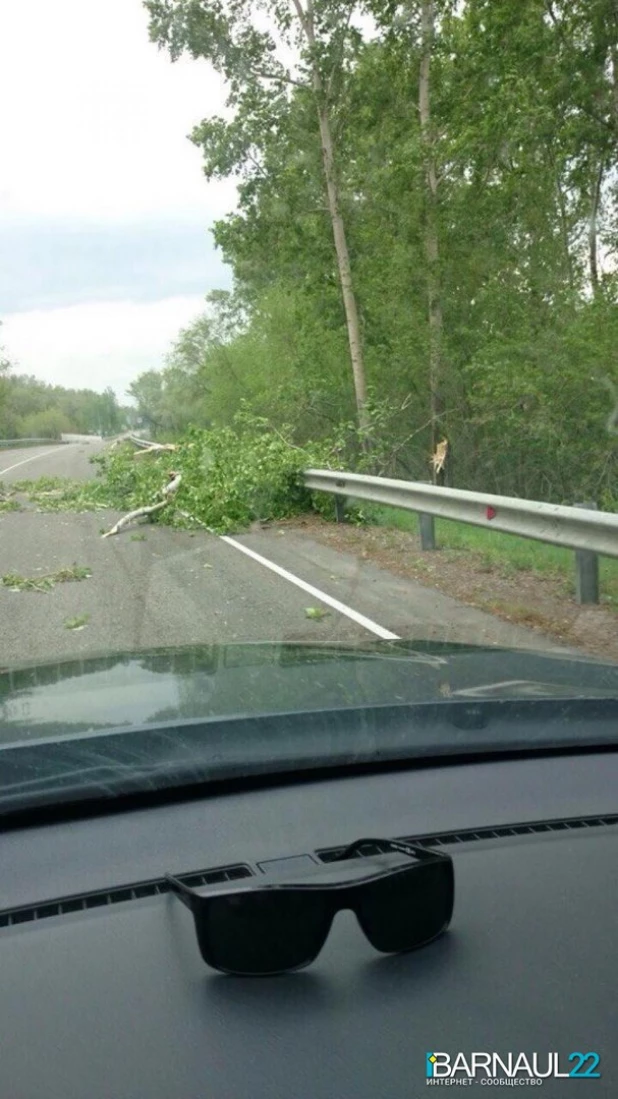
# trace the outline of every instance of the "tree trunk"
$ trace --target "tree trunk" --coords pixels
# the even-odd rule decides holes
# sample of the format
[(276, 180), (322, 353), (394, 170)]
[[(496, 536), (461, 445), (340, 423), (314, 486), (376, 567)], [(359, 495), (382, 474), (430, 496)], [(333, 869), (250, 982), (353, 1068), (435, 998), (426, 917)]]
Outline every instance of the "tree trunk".
[(598, 250), (598, 220), (601, 191), (604, 169), (605, 164), (601, 163), (593, 178), (588, 237), (589, 243), (589, 259), (590, 277), (593, 294), (596, 298), (599, 291)]
[(422, 48), (419, 83), (419, 109), (421, 132), (421, 140), (425, 177), (425, 245), (429, 331), (429, 375), (432, 454), (435, 453), (443, 431), (439, 426), (444, 413), (442, 341), (443, 326), (439, 264), (438, 219), (438, 184), (431, 126), (430, 95), (430, 77), (431, 55), (434, 32), (434, 0), (421, 0), (421, 28)]
[[(349, 347), (359, 425), (362, 430), (369, 426), (364, 358), (357, 303), (354, 289), (344, 221), (341, 211), (328, 101), (318, 68), (314, 61), (312, 72), (312, 80), (317, 109), (328, 203), (347, 327)], [(299, 0), (293, 1), (310, 49), (315, 50), (315, 37), (312, 0), (308, 0), (307, 7), (304, 12)]]
[(368, 424), (366, 404), (367, 397), (363, 350), (357, 304), (353, 286), (352, 275), (344, 223), (340, 208), (338, 189), (335, 172), (333, 146), (328, 110), (320, 106), (318, 110), (324, 169), (330, 214), (347, 325), (350, 353), (359, 423), (361, 428), (366, 428)]
[[(618, 136), (618, 47), (614, 45), (611, 49), (612, 81), (612, 110), (615, 136)], [(618, 22), (618, 12), (617, 17)]]
[(563, 247), (565, 260), (568, 276), (569, 287), (572, 292), (574, 288), (574, 278), (573, 265), (569, 237), (569, 228), (566, 204), (560, 181), (559, 173), (557, 171), (556, 176), (556, 189), (560, 218), (561, 236)]

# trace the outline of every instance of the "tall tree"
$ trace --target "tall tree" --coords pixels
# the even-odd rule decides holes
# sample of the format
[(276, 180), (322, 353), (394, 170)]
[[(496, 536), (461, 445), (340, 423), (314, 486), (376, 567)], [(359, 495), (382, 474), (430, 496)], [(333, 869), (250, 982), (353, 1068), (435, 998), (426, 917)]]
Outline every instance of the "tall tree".
[[(347, 329), (355, 397), (360, 427), (367, 428), (367, 390), (362, 336), (339, 185), (339, 175), (332, 121), (333, 110), (350, 61), (358, 49), (361, 37), (351, 24), (357, 0), (296, 0), (287, 5), (284, 0), (239, 0), (231, 6), (219, 0), (144, 0), (150, 16), (150, 34), (153, 41), (168, 48), (174, 61), (186, 50), (195, 58), (205, 58), (227, 79), (230, 91), (227, 105), (235, 112), (231, 122), (218, 118), (207, 120), (194, 132), (193, 139), (204, 148), (207, 175), (227, 175), (248, 170), (259, 175), (261, 150), (279, 127), (289, 108), (290, 89), (299, 88), (311, 95), (317, 119), (324, 181)], [(264, 28), (264, 13), (270, 30)]]
[[(386, 0), (372, 5), (378, 32), (361, 44), (338, 24), (345, 62), (328, 70), (326, 48), (332, 31), (319, 23), (336, 9), (322, 0), (313, 11), (320, 74), (340, 73), (327, 93), (337, 192), (358, 297), (371, 424), (392, 443), (393, 468), (417, 479), (426, 476), (431, 428), (441, 424), (441, 408), (457, 455), (458, 485), (566, 501), (581, 498), (614, 499), (618, 459), (612, 398), (618, 384), (618, 329), (616, 119), (616, 0), (432, 0)], [(196, 56), (212, 56), (214, 38), (220, 43), (219, 70), (231, 74), (233, 119), (207, 119), (193, 134), (204, 153), (207, 174), (238, 176), (238, 210), (216, 226), (216, 239), (231, 264), (244, 310), (242, 325), (212, 340), (210, 323), (183, 334), (162, 376), (162, 408), (220, 423), (229, 421), (242, 396), (278, 427), (292, 422), (297, 442), (323, 434), (353, 415), (348, 359), (349, 331), (341, 304), (342, 287), (333, 236), (311, 51), (293, 0), (287, 0), (288, 45), (299, 41), (300, 61), (285, 65), (263, 47), (251, 52), (258, 21), (248, 0), (235, 0), (234, 8), (171, 2), (155, 6), (170, 15), (163, 41), (175, 30), (177, 47), (194, 38)], [(246, 44), (238, 29), (245, 13)]]
[[(431, 107), (431, 65), (435, 31), (435, 9), (434, 0), (421, 0), (421, 54), (419, 78), (419, 119), (425, 178), (425, 252), (426, 256), (429, 334), (429, 381), (432, 453), (436, 454), (440, 436), (445, 430), (440, 423), (445, 410), (443, 391), (442, 333), (443, 321), (439, 261), (438, 216), (438, 171), (435, 152), (435, 137), (432, 124)], [(440, 471), (434, 462), (434, 480), (439, 472), (444, 473), (444, 462)]]

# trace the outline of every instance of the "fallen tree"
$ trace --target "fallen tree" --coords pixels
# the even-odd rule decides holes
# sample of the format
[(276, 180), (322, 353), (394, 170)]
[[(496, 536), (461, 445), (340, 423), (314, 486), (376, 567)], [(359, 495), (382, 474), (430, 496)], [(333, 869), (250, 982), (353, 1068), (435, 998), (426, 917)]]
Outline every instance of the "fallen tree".
[[(171, 527), (187, 529), (199, 527), (220, 534), (243, 529), (256, 520), (283, 518), (312, 508), (312, 495), (302, 484), (302, 471), (313, 464), (324, 464), (330, 446), (322, 444), (300, 447), (293, 442), (288, 429), (273, 432), (271, 424), (241, 409), (233, 426), (211, 429), (191, 429), (174, 443), (149, 443), (136, 451), (136, 441), (128, 437), (112, 450), (93, 458), (101, 477), (84, 485), (84, 496), (127, 513), (102, 535), (107, 538), (133, 523), (153, 519)], [(177, 496), (173, 507), (169, 506), (170, 496)], [(134, 460), (148, 453), (149, 459)], [(174, 467), (168, 474), (168, 464)], [(320, 504), (331, 503), (325, 499)]]
[(122, 528), (140, 518), (150, 518), (167, 507), (173, 499), (180, 485), (182, 477), (178, 471), (170, 471), (168, 475), (168, 481), (161, 491), (162, 499), (151, 505), (141, 507), (130, 512), (124, 516), (108, 531), (102, 534), (102, 539), (119, 533)]
[[(364, 452), (358, 430), (351, 422), (340, 425), (329, 438), (299, 446), (291, 427), (277, 427), (243, 406), (230, 426), (206, 429), (190, 429), (174, 443), (149, 444), (140, 451), (151, 454), (148, 461), (135, 461), (135, 441), (127, 437), (89, 458), (98, 469), (98, 477), (84, 481), (42, 478), (37, 481), (20, 483), (20, 489), (40, 511), (103, 511), (111, 509), (123, 516), (109, 529), (100, 531), (106, 539), (141, 519), (154, 520), (177, 529), (203, 529), (219, 535), (249, 528), (252, 523), (288, 518), (312, 510), (332, 519), (336, 509), (331, 495), (311, 492), (303, 484), (303, 471), (309, 468), (350, 469), (371, 473), (387, 471), (392, 448), (380, 440), (383, 433), (376, 430), (370, 453)], [(382, 425), (383, 410), (379, 409), (375, 424)]]

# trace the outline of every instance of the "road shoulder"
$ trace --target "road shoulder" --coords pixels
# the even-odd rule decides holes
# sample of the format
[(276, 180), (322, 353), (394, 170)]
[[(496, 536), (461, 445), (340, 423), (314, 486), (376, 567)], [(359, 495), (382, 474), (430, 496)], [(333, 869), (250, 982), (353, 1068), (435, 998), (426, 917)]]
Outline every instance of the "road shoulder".
[[(489, 565), (465, 551), (445, 549), (422, 553), (417, 535), (391, 528), (328, 523), (316, 516), (303, 516), (298, 518), (270, 524), (264, 534), (296, 548), (304, 570), (310, 541), (335, 554), (345, 554), (348, 558), (348, 579), (357, 594), (362, 590), (365, 569), (370, 566), (384, 575), (418, 585), (427, 595), (427, 608), (439, 617), (432, 629), (421, 604), (414, 602), (414, 588), (409, 589), (410, 605), (419, 607), (418, 621), (410, 619), (406, 633), (410, 636), (412, 626), (427, 627), (431, 638), (448, 626), (450, 639), (471, 641), (470, 631), (482, 631), (487, 643), (520, 645), (539, 648), (561, 646), (610, 660), (618, 660), (618, 615), (615, 608), (604, 606), (580, 606), (566, 590), (563, 578), (505, 569)], [(399, 593), (399, 621), (410, 618), (403, 587)], [(391, 622), (384, 622), (384, 612), (379, 621), (398, 632)], [(446, 604), (438, 599), (439, 594), (451, 600)], [(428, 596), (433, 591), (433, 604)]]

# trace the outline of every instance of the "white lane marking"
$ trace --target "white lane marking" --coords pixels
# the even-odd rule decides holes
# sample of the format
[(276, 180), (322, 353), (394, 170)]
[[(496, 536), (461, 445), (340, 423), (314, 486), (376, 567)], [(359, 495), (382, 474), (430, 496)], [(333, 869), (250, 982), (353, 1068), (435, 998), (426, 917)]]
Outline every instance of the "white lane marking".
[(400, 640), (399, 636), (376, 623), (370, 619), (297, 577), (293, 574), (229, 536), (220, 536), (223, 541), (244, 553), (262, 565), (330, 607), (347, 617), (380, 638), (386, 640)]
[[(42, 453), (37, 454), (23, 460), (1, 470), (0, 471), (0, 476), (1, 476), (22, 465), (37, 459), (42, 458), (50, 454), (58, 452), (58, 446)], [(66, 444), (69, 447), (77, 444)], [(63, 451), (67, 448), (66, 447), (62, 447)]]

